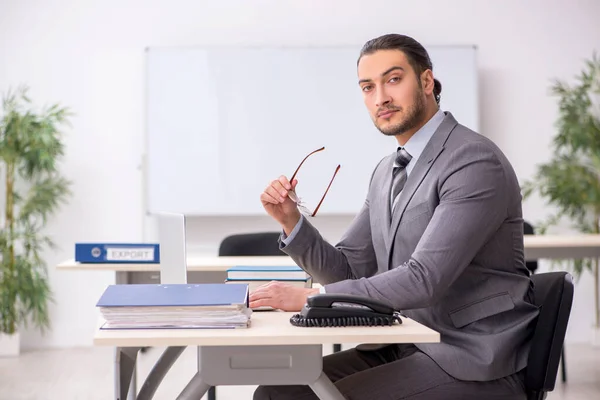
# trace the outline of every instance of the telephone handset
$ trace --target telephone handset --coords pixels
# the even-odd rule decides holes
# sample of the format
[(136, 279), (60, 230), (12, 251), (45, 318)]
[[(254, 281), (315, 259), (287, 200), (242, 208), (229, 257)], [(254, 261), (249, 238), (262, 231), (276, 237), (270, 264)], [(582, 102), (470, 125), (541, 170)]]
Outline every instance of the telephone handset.
[(390, 326), (397, 322), (401, 324), (400, 314), (387, 304), (369, 298), (344, 294), (319, 294), (308, 297), (307, 302), (299, 314), (291, 316), (290, 323), (295, 326), (310, 327), (362, 326), (382, 326), (386, 325)]

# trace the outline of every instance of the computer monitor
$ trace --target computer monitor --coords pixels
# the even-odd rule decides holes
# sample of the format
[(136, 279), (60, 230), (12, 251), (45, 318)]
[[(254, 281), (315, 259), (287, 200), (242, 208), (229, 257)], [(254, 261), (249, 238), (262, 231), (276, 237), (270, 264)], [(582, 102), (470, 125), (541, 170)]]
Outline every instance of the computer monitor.
[(185, 218), (184, 214), (163, 212), (156, 214), (158, 225), (158, 231), (160, 250), (160, 280), (161, 284), (183, 284), (187, 283), (186, 239), (185, 224)]

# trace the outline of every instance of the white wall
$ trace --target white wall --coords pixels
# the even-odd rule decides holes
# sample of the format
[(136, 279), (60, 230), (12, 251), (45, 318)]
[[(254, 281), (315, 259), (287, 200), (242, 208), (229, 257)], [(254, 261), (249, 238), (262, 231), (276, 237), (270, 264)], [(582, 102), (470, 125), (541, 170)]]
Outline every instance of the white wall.
[[(294, 44), (301, 45), (352, 44), (358, 49), (368, 39), (387, 32), (399, 32), (412, 35), (424, 44), (475, 44), (479, 47), (482, 133), (495, 141), (505, 151), (522, 180), (531, 176), (535, 164), (551, 158), (549, 147), (557, 105), (547, 92), (552, 77), (568, 78), (579, 72), (584, 58), (589, 57), (600, 39), (600, 2), (593, 0), (547, 1), (424, 1), (420, 2), (343, 0), (337, 1), (168, 1), (88, 2), (74, 1), (0, 1), (0, 91), (24, 82), (31, 86), (31, 96), (40, 104), (57, 101), (70, 106), (76, 114), (68, 133), (64, 173), (74, 181), (74, 198), (47, 227), (61, 248), (46, 255), (56, 302), (51, 307), (53, 330), (43, 337), (28, 329), (22, 338), (24, 347), (90, 345), (96, 321), (94, 306), (105, 285), (113, 282), (113, 274), (100, 272), (58, 272), (53, 268), (56, 263), (72, 257), (75, 241), (136, 241), (144, 239), (140, 164), (144, 131), (144, 47), (158, 45), (247, 44)], [(194, 222), (190, 228), (190, 245), (197, 250), (214, 252), (220, 239), (228, 233), (277, 228), (267, 217), (247, 218), (239, 220), (208, 218)], [(586, 341), (591, 320), (591, 283), (587, 276), (578, 287), (568, 341)], [(339, 237), (351, 217), (321, 217), (316, 222), (332, 242)], [(526, 218), (535, 221), (546, 213), (540, 201), (533, 200), (523, 205)]]

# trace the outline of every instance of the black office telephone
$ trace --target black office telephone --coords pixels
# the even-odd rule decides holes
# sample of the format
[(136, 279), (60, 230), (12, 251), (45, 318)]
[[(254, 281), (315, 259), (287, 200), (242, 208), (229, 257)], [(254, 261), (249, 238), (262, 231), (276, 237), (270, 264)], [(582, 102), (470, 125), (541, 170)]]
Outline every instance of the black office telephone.
[(351, 326), (391, 326), (396, 322), (402, 324), (400, 314), (387, 304), (368, 298), (353, 295), (333, 294), (319, 294), (308, 297), (307, 302), (299, 314), (293, 315), (290, 319), (290, 323), (295, 326), (308, 327), (328, 327)]

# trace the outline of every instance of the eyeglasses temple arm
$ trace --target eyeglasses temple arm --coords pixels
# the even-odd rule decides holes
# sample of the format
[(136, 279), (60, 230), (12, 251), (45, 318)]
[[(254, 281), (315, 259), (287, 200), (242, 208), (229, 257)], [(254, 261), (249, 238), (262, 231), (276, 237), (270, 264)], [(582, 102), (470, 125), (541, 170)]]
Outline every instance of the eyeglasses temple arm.
[(326, 190), (317, 206), (312, 214), (312, 217), (314, 217), (317, 213), (329, 189), (330, 188), (333, 181), (341, 166), (342, 165), (338, 165), (334, 173)]
[(310, 153), (305, 157), (297, 168), (289, 181), (291, 185), (293, 181), (300, 168), (304, 162), (305, 162), (308, 157), (317, 152), (321, 151), (325, 149), (325, 147), (321, 147), (320, 149), (315, 150)]

